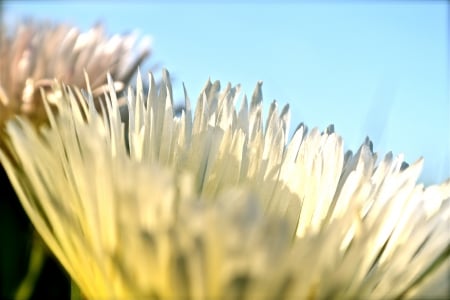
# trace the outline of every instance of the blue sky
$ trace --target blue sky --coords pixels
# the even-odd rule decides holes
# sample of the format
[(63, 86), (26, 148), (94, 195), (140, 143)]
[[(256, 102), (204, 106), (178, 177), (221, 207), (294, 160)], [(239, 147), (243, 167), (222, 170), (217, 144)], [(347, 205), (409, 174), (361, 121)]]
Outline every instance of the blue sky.
[(347, 149), (356, 150), (367, 134), (373, 141), (375, 150), (382, 156), (388, 151), (398, 154), (404, 153), (407, 161), (411, 162), (423, 156), (425, 160), (423, 180), (428, 183), (440, 181), (450, 177), (450, 117), (448, 4), (444, 1), (335, 1), (283, 2), (279, 4), (255, 1), (208, 4), (204, 2), (137, 2), (82, 2), (32, 2), (6, 1), (5, 13), (7, 22), (14, 22), (25, 16), (68, 22), (85, 30), (98, 21), (103, 21), (108, 33), (123, 33), (137, 28), (142, 35), (151, 35), (153, 42), (153, 55), (146, 65), (142, 66), (143, 72), (156, 63), (167, 68), (174, 77), (174, 93), (177, 98), (182, 99), (182, 81), (186, 85), (190, 99), (196, 99), (207, 78), (241, 84), (246, 95), (251, 94), (257, 81), (263, 80), (263, 94), (267, 105), (275, 98), (281, 105), (289, 102), (292, 112), (292, 128), (302, 121), (311, 128), (317, 126), (322, 129), (332, 123), (343, 138)]

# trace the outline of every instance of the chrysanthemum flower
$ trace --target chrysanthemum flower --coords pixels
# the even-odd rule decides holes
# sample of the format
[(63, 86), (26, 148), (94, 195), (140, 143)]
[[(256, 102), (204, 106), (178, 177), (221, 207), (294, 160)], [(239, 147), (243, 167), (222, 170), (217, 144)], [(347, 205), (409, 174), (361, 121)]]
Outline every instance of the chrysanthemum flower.
[(158, 93), (150, 74), (151, 86), (146, 96), (139, 77), (135, 91), (128, 90), (128, 119), (123, 123), (112, 79), (110, 79), (105, 103), (100, 113), (95, 109), (92, 92), (83, 93), (85, 101), (78, 102), (80, 91), (63, 86), (54, 86), (50, 97), (60, 97), (57, 116), (46, 105), (51, 124), (37, 132), (26, 119), (11, 120), (6, 126), (12, 141), (7, 145), (15, 157), (0, 156), (25, 209), (39, 233), (87, 298), (94, 299), (391, 299), (449, 296), (448, 271), (450, 256), (448, 224), (450, 217), (450, 180), (428, 188), (416, 183), (422, 167), (422, 159), (403, 169), (402, 155), (395, 157), (390, 153), (378, 162), (368, 139), (355, 154), (344, 153), (342, 140), (331, 126), (323, 132), (300, 125), (289, 140), (289, 110), (287, 106), (280, 111), (274, 101), (263, 126), (261, 82), (249, 102), (243, 97), (238, 110), (239, 88), (228, 85), (222, 91), (218, 82), (208, 82), (199, 96), (193, 116), (188, 96), (181, 116), (173, 116), (171, 85), (167, 73), (163, 73), (163, 82)]
[(89, 31), (81, 33), (79, 29), (65, 24), (55, 25), (49, 23), (28, 21), (19, 24), (13, 32), (8, 32), (8, 28), (4, 27), (0, 28), (0, 126), (12, 116), (18, 114), (26, 115), (36, 123), (42, 122), (45, 118), (45, 111), (42, 104), (40, 88), (49, 89), (54, 79), (62, 80), (67, 84), (74, 85), (78, 87), (85, 87), (85, 71), (89, 74), (94, 94), (98, 94), (102, 90), (101, 86), (105, 84), (106, 73), (110, 72), (115, 78), (116, 89), (121, 89), (128, 83), (138, 66), (149, 54), (148, 40), (143, 39), (139, 48), (135, 47), (136, 41), (136, 36), (132, 34), (107, 37), (100, 25), (93, 27)]

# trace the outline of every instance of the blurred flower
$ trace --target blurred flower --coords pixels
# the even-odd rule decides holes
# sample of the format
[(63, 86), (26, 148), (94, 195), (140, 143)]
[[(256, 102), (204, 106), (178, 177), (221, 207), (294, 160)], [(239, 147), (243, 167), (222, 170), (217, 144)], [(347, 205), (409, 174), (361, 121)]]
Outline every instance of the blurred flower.
[(287, 105), (280, 112), (275, 101), (271, 105), (263, 127), (261, 82), (257, 86), (249, 104), (245, 96), (241, 100), (240, 109), (236, 109), (240, 88), (229, 85), (221, 91), (219, 82), (207, 82), (197, 101), (194, 116), (186, 93), (185, 109), (177, 117), (173, 113), (172, 92), (168, 73), (164, 71), (162, 84), (158, 93), (152, 74), (150, 89), (145, 96), (139, 75), (136, 90), (128, 90), (128, 122), (122, 123), (113, 82), (109, 79), (107, 99), (99, 113), (95, 107), (92, 93), (83, 93), (84, 101), (78, 102), (80, 90), (55, 84), (50, 95), (66, 101), (55, 101), (59, 114), (54, 116), (45, 99), (50, 124), (37, 132), (27, 120), (21, 118), (9, 122), (6, 127), (12, 141), (7, 145), (15, 158), (10, 158), (2, 152), (0, 157), (27, 213), (37, 230), (86, 297), (93, 299), (297, 299), (351, 298), (366, 299), (445, 297), (449, 293), (447, 280), (450, 255), (448, 224), (450, 216), (450, 181), (426, 188), (416, 182), (422, 167), (422, 159), (404, 169), (402, 156), (394, 157), (389, 153), (378, 164), (369, 139), (365, 141), (356, 154), (344, 153), (342, 141), (331, 126), (323, 132), (300, 125), (288, 141), (289, 111)]
[(86, 32), (81, 32), (78, 28), (69, 26), (65, 24), (53, 25), (48, 23), (27, 21), (19, 24), (11, 34), (6, 27), (0, 28), (0, 126), (13, 115), (17, 114), (26, 115), (36, 123), (41, 123), (45, 118), (45, 113), (42, 103), (40, 89), (43, 88), (49, 91), (52, 84), (55, 79), (62, 81), (67, 84), (86, 88), (85, 73), (89, 74), (94, 95), (99, 95), (103, 93), (102, 85), (106, 82), (106, 73), (110, 72), (116, 80), (116, 90), (121, 89), (128, 83), (137, 68), (150, 53), (148, 39), (141, 40), (140, 46), (136, 48), (136, 35), (132, 34), (107, 37), (99, 24)]

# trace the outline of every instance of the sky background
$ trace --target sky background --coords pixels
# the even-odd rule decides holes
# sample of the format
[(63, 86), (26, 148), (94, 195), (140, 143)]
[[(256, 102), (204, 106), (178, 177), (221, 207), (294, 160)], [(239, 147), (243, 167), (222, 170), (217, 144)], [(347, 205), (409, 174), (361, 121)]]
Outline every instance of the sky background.
[(281, 106), (289, 102), (291, 109), (291, 133), (300, 122), (323, 129), (331, 123), (344, 140), (345, 148), (355, 151), (368, 135), (374, 143), (374, 149), (381, 157), (391, 150), (395, 155), (403, 153), (408, 163), (424, 156), (425, 164), (422, 180), (430, 184), (450, 178), (450, 139), (449, 4), (445, 1), (309, 1), (272, 3), (268, 1), (224, 2), (209, 4), (204, 1), (190, 2), (115, 2), (71, 2), (5, 1), (4, 11), (6, 24), (13, 24), (25, 16), (69, 23), (86, 30), (100, 20), (109, 34), (123, 33), (138, 29), (142, 36), (152, 36), (153, 55), (140, 70), (146, 73), (152, 65), (157, 64), (168, 69), (173, 77), (175, 99), (183, 99), (182, 85), (183, 81), (192, 100), (196, 99), (207, 79), (221, 80), (223, 86), (228, 82), (241, 85), (246, 95), (251, 95), (257, 81), (262, 79), (266, 111), (271, 101), (276, 99)]

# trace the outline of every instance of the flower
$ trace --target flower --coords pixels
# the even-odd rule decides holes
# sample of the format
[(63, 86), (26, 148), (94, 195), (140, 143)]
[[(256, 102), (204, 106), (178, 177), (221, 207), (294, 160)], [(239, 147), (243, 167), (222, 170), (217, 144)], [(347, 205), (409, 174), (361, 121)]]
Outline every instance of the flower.
[[(300, 125), (288, 140), (290, 116), (288, 105), (279, 111), (277, 103), (273, 101), (263, 126), (261, 81), (257, 86), (250, 102), (244, 96), (238, 109), (240, 87), (228, 85), (221, 91), (219, 82), (207, 82), (198, 99), (193, 117), (189, 99), (185, 91), (185, 111), (174, 117), (171, 86), (168, 73), (164, 70), (162, 83), (158, 93), (151, 73), (149, 92), (145, 95), (139, 74), (136, 90), (128, 89), (126, 121), (122, 121), (113, 81), (110, 77), (101, 111), (96, 111), (92, 93), (56, 84), (49, 95), (65, 100), (57, 102), (57, 116), (44, 101), (50, 124), (37, 131), (23, 117), (10, 121), (6, 127), (12, 141), (6, 146), (15, 155), (12, 159), (1, 151), (0, 157), (27, 214), (44, 240), (87, 298), (96, 299), (294, 299), (351, 298), (366, 299), (448, 297), (448, 268), (450, 261), (450, 240), (447, 227), (450, 217), (450, 181), (427, 187), (416, 183), (423, 164), (422, 159), (405, 168), (402, 155), (395, 157), (389, 152), (379, 163), (368, 138), (355, 154), (343, 151), (343, 142), (331, 125), (323, 132)], [(86, 101), (77, 101), (82, 95)]]
[(148, 39), (143, 39), (139, 48), (135, 49), (136, 36), (132, 34), (124, 35), (115, 35), (109, 38), (105, 36), (103, 28), (98, 25), (85, 32), (81, 33), (79, 29), (65, 24), (54, 25), (49, 23), (30, 21), (20, 23), (15, 29), (14, 33), (10, 34), (4, 26), (0, 31), (0, 125), (16, 114), (24, 114), (38, 124), (46, 118), (39, 89), (43, 88), (49, 91), (52, 84), (55, 79), (80, 87), (86, 87), (85, 72), (91, 77), (91, 86), (95, 95), (102, 94), (107, 72), (111, 73), (116, 79), (116, 90), (120, 90), (128, 83), (138, 66), (149, 54)]

